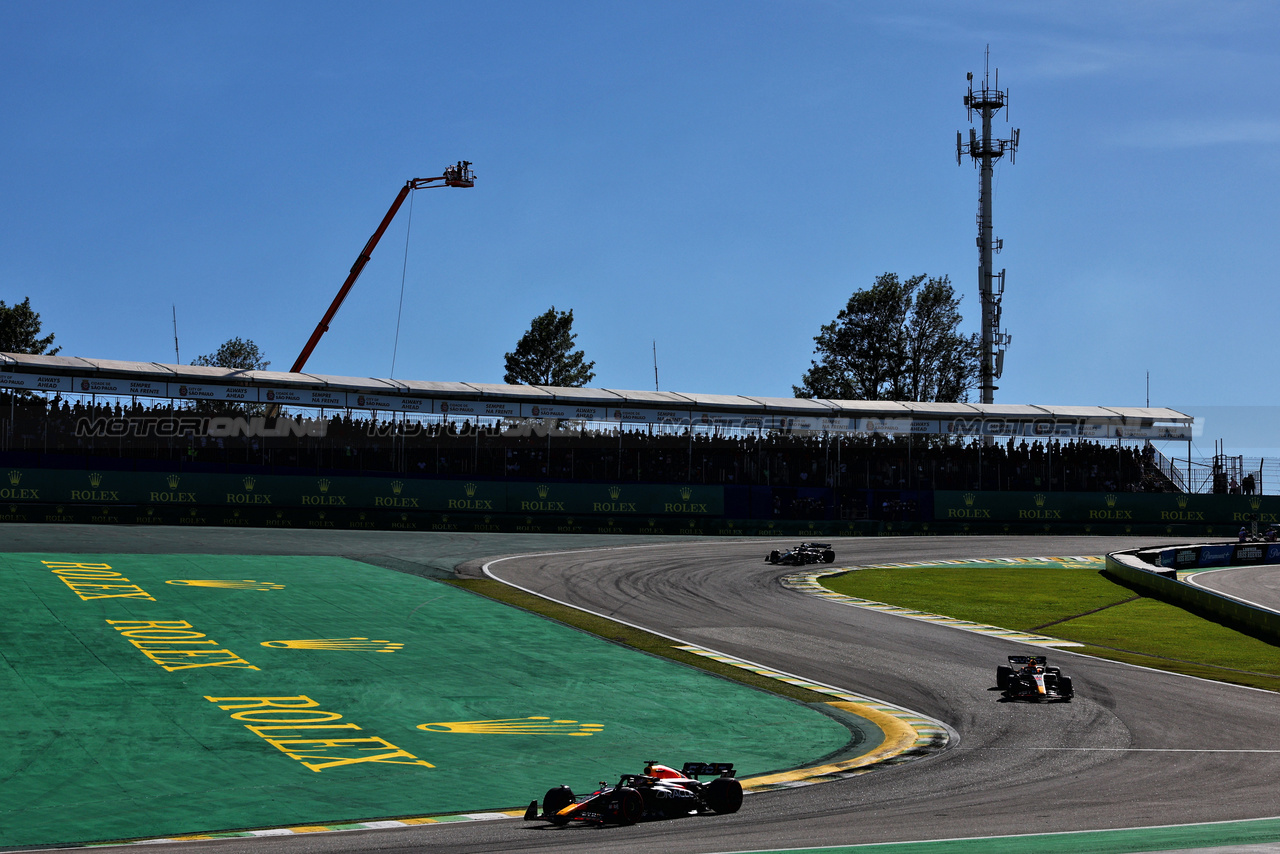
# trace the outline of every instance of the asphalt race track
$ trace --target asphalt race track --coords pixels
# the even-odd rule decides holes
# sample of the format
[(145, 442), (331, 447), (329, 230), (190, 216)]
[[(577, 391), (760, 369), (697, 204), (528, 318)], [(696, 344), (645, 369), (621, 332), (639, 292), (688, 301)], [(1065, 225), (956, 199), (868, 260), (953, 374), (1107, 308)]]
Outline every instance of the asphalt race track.
[[(554, 598), (754, 662), (907, 707), (947, 723), (958, 736), (949, 749), (927, 758), (842, 781), (750, 796), (738, 814), (610, 828), (552, 828), (510, 820), (396, 829), (149, 846), (169, 851), (285, 852), (647, 852), (727, 852), (1149, 826), (1268, 817), (1280, 815), (1280, 704), (1273, 693), (1222, 685), (1050, 650), (1050, 659), (1075, 679), (1075, 702), (1042, 706), (997, 702), (993, 669), (1008, 655), (1028, 648), (1007, 641), (824, 601), (782, 588), (777, 578), (795, 570), (763, 563), (768, 541), (640, 541), (619, 536), (605, 541), (566, 537), (525, 537), (355, 533), (14, 527), (6, 527), (6, 551), (322, 553), (355, 556), (382, 565), (411, 562), (424, 545), (462, 558), (554, 550), (560, 554), (514, 558), (493, 564), (495, 576)], [(1130, 538), (1042, 537), (846, 539), (835, 544), (839, 565), (947, 558), (1088, 555), (1157, 542)], [(482, 561), (471, 561), (463, 571), (476, 574)]]
[(1280, 567), (1270, 566), (1247, 566), (1197, 573), (1189, 579), (1190, 583), (1239, 600), (1274, 610), (1280, 610)]

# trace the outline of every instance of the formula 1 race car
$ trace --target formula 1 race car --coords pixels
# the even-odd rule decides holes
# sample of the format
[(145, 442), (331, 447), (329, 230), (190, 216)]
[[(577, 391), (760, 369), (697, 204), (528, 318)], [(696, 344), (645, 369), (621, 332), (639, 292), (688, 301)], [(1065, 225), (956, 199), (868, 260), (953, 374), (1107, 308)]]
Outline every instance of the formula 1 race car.
[(1061, 701), (1069, 702), (1074, 694), (1071, 678), (1062, 674), (1058, 667), (1049, 667), (1045, 656), (1012, 655), (1008, 657), (1009, 664), (997, 666), (997, 686), (1006, 700), (1025, 700), (1041, 702)]
[(818, 543), (801, 543), (798, 547), (784, 551), (772, 550), (766, 558), (766, 562), (776, 565), (804, 565), (814, 563), (832, 563), (835, 559), (835, 554), (830, 544)]
[[(623, 774), (617, 784), (610, 786), (603, 782), (597, 790), (588, 795), (576, 796), (569, 787), (564, 785), (548, 790), (543, 797), (541, 814), (536, 800), (530, 803), (524, 815), (524, 820), (544, 820), (556, 825), (566, 825), (573, 821), (629, 825), (643, 819), (671, 818), (710, 813), (721, 814), (738, 812), (743, 798), (742, 784), (734, 777), (733, 763), (685, 763), (680, 771), (652, 761), (646, 763), (643, 774)], [(703, 783), (698, 776), (718, 775)]]

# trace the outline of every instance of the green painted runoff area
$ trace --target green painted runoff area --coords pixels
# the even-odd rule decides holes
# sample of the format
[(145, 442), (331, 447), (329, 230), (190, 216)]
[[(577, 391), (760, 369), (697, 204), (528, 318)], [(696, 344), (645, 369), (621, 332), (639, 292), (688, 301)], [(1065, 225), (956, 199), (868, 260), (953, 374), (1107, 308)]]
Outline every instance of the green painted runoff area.
[(8, 735), (0, 759), (0, 847), (34, 846), (519, 807), (561, 782), (583, 790), (623, 772), (640, 772), (644, 760), (734, 762), (743, 776), (801, 766), (844, 748), (851, 735), (839, 722), (806, 706), (628, 649), (444, 584), (337, 557), (283, 557), (0, 554), (0, 593), (8, 612), (0, 625), (0, 694), (4, 697)]

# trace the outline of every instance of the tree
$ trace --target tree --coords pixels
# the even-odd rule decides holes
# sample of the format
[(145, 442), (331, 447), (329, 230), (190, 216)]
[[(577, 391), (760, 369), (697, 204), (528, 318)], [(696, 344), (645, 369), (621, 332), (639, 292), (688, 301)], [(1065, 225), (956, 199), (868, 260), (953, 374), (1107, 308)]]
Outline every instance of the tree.
[(919, 275), (900, 281), (896, 273), (879, 275), (870, 289), (856, 291), (834, 321), (821, 327), (815, 339), (815, 357), (800, 386), (792, 386), (797, 397), (860, 400), (891, 400), (965, 402), (978, 374), (978, 336), (958, 333), (960, 301), (946, 276), (936, 278)]
[(235, 337), (225, 342), (213, 353), (196, 357), (191, 363), (192, 365), (209, 366), (246, 370), (264, 370), (271, 364), (264, 357), (258, 346), (251, 340)]
[[(271, 364), (264, 357), (257, 344), (251, 340), (235, 337), (226, 341), (213, 353), (199, 356), (192, 360), (191, 365), (219, 367), (240, 370), (264, 370)], [(196, 411), (224, 415), (232, 414), (261, 415), (268, 409), (260, 405), (221, 401), (196, 401), (194, 407)]]
[(573, 312), (557, 312), (554, 305), (547, 312), (534, 318), (529, 329), (517, 343), (514, 352), (505, 353), (505, 382), (511, 384), (542, 385), (566, 387), (583, 387), (594, 378), (594, 361), (586, 362), (583, 350), (572, 351), (576, 334), (572, 332)]
[(28, 297), (10, 307), (0, 300), (0, 352), (55, 356), (62, 347), (48, 349), (54, 340), (54, 333), (40, 338), (41, 326), (40, 315), (31, 309)]
[(906, 343), (905, 400), (918, 401), (961, 402), (967, 400), (969, 390), (977, 381), (979, 364), (979, 343), (977, 334), (966, 336), (957, 331), (962, 318), (959, 312), (960, 298), (956, 297), (948, 277), (927, 279), (916, 295), (914, 307), (908, 322)]

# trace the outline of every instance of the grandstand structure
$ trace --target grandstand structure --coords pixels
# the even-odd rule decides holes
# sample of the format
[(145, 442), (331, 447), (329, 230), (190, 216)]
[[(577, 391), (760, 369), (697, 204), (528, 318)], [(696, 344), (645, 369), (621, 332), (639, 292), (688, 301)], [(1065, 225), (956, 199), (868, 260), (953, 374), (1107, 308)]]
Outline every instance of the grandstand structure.
[(1188, 481), (1151, 443), (1192, 439), (1193, 417), (1167, 408), (858, 401), (370, 378), (0, 353), (0, 521), (382, 528), (417, 530), (849, 535), (904, 532), (1009, 531), (1194, 533), (1280, 517), (1269, 496), (1189, 494)]
[(832, 400), (735, 395), (365, 378), (20, 354), (0, 354), (0, 388), (77, 397), (165, 400), (178, 404), (194, 402), (285, 406), (295, 411), (358, 411), (437, 416), (442, 419), (554, 419), (609, 426), (646, 425), (675, 428), (819, 433), (1117, 439), (1190, 439), (1193, 417), (1171, 409), (1143, 407), (1066, 406)]

